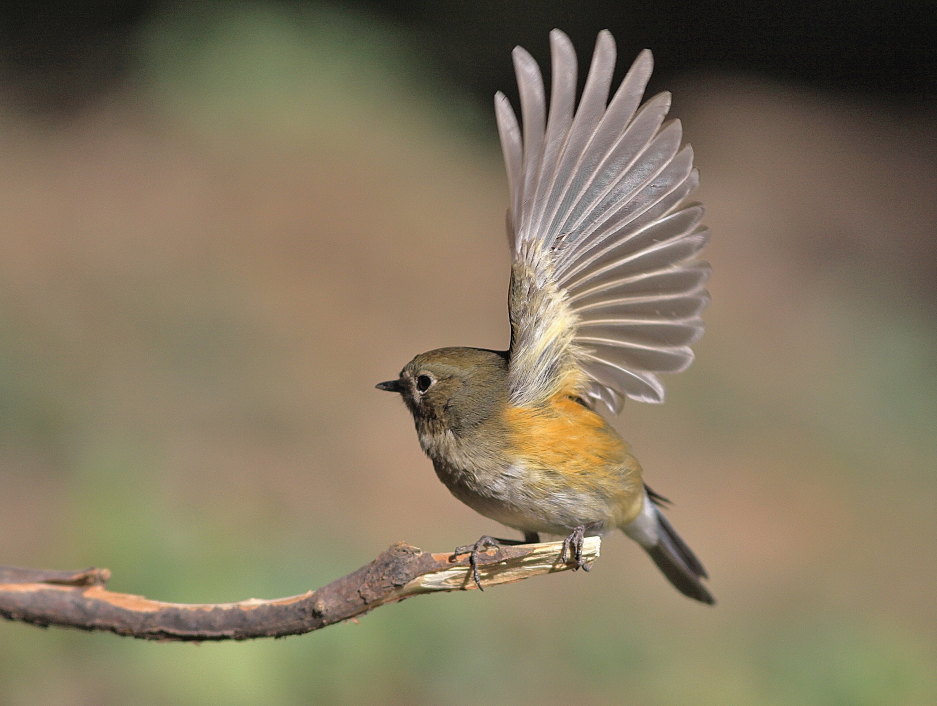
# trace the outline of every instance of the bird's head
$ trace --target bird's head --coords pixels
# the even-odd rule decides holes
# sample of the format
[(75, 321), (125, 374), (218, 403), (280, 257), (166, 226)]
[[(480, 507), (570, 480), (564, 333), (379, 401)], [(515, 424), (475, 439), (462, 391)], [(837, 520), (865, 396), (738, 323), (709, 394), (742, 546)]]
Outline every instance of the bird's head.
[(458, 433), (472, 428), (489, 417), (498, 406), (505, 404), (507, 393), (507, 363), (505, 353), (481, 349), (452, 347), (437, 349), (418, 355), (405, 366), (396, 380), (385, 381), (375, 385), (379, 389), (401, 394), (414, 419), (419, 430), (451, 430)]

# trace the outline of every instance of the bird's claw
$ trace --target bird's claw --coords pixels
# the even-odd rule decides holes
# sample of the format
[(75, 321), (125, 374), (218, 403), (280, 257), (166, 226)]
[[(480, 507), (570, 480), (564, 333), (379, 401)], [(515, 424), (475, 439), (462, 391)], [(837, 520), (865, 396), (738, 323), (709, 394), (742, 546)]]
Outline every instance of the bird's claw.
[(559, 559), (561, 563), (574, 563), (573, 570), (582, 569), (587, 572), (590, 570), (590, 566), (585, 563), (582, 556), (585, 533), (585, 526), (581, 525), (573, 529), (568, 536), (564, 539)]
[(474, 583), (480, 591), (484, 590), (480, 580), (480, 576), (478, 568), (479, 560), (479, 555), (491, 548), (498, 548), (502, 545), (502, 541), (487, 535), (483, 535), (473, 544), (456, 547), (454, 551), (451, 559), (455, 560), (459, 555), (468, 553)]

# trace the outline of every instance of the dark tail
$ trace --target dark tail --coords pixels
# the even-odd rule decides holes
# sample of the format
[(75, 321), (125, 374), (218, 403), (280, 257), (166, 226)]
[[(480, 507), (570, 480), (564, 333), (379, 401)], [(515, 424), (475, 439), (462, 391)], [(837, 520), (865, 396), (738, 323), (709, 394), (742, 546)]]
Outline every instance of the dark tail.
[(679, 536), (664, 516), (654, 508), (658, 526), (658, 542), (650, 546), (643, 545), (649, 555), (672, 584), (684, 595), (706, 604), (715, 604), (715, 600), (701, 581), (709, 576), (698, 558)]

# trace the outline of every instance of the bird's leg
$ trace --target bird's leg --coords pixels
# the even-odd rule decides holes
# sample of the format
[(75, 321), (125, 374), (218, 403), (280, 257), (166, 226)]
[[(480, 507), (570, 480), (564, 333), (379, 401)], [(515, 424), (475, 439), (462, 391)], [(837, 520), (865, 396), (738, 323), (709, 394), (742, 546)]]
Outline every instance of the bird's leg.
[(575, 563), (574, 570), (581, 568), (585, 571), (589, 571), (590, 567), (583, 562), (582, 556), (585, 533), (585, 526), (581, 525), (574, 528), (564, 540), (562, 549), (559, 557), (561, 563), (570, 563), (571, 561)]
[(539, 533), (535, 532), (531, 532), (525, 531), (523, 543), (539, 543), (540, 541)]

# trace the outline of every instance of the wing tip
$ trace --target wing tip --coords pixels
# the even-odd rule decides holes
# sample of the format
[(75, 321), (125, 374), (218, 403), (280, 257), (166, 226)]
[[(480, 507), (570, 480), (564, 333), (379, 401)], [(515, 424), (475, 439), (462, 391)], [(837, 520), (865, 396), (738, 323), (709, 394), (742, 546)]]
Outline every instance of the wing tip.
[(535, 84), (542, 83), (542, 78), (539, 66), (531, 54), (523, 47), (519, 45), (512, 50), (512, 59), (518, 84), (521, 89), (531, 81)]
[(558, 28), (553, 28), (549, 34), (551, 45), (554, 43), (561, 43), (570, 45), (573, 45), (568, 35), (562, 30)]
[(616, 43), (614, 37), (610, 31), (606, 28), (599, 31), (597, 35), (595, 52), (598, 53), (600, 46), (605, 52), (610, 48), (613, 52), (616, 48)]
[(633, 66), (648, 64), (650, 68), (653, 68), (654, 59), (652, 50), (648, 48), (644, 48), (639, 52), (632, 65)]

